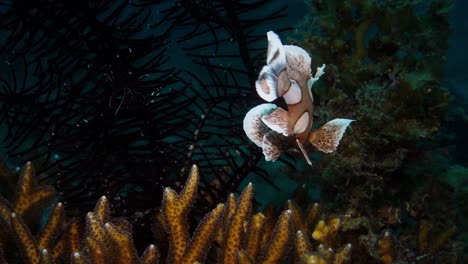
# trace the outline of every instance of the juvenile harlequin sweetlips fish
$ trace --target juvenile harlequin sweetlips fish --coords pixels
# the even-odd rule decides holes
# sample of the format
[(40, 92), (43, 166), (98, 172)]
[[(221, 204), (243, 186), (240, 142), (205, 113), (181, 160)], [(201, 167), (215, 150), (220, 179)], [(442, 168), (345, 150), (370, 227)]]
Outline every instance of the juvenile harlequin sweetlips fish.
[(292, 45), (283, 45), (277, 34), (269, 30), (267, 34), (268, 41), (267, 64), (262, 69), (255, 84), (258, 95), (263, 99), (270, 102), (282, 97), (287, 105), (287, 110), (270, 103), (261, 104), (251, 109), (246, 115), (243, 122), (243, 127), (248, 138), (262, 148), (266, 161), (276, 161), (283, 152), (290, 150), (300, 150), (308, 163), (312, 164), (304, 147), (310, 143), (325, 154), (335, 151), (348, 125), (355, 120), (345, 119), (335, 119), (330, 121), (314, 131), (311, 131), (313, 118), (313, 106), (312, 85), (324, 74), (325, 65), (318, 67), (314, 76), (311, 75), (311, 57), (305, 50), (300, 47)]

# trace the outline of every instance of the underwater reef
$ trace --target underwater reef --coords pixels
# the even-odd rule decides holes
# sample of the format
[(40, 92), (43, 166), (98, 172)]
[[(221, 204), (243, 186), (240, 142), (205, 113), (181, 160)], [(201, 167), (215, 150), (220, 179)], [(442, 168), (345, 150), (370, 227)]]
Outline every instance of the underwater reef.
[(0, 1), (0, 101), (1, 153), (7, 167), (18, 168), (27, 161), (35, 162), (40, 181), (54, 186), (69, 209), (68, 214), (80, 215), (90, 210), (100, 196), (105, 195), (113, 201), (113, 210), (121, 216), (131, 218), (138, 226), (148, 223), (150, 210), (160, 206), (163, 186), (179, 188), (184, 181), (184, 176), (194, 162), (202, 173), (200, 192), (205, 205), (198, 208), (201, 213), (223, 199), (228, 193), (236, 191), (244, 178), (249, 174), (255, 173), (269, 181), (265, 170), (257, 166), (262, 154), (250, 145), (236, 121), (241, 119), (247, 107), (256, 102), (250, 88), (257, 75), (256, 65), (262, 54), (264, 33), (271, 24), (286, 19), (287, 6), (279, 1), (252, 1), (248, 2), (218, 1), (212, 3), (200, 1), (69, 1)]
[[(143, 1), (0, 1), (0, 133), (2, 162), (0, 166), (0, 226), (5, 227), (0, 230), (0, 263), (385, 263), (467, 263), (468, 165), (453, 162), (455, 140), (451, 129), (454, 124), (468, 124), (465, 111), (455, 106), (449, 88), (444, 86), (443, 73), (451, 26), (448, 16), (453, 3), (449, 0), (374, 0), (306, 0), (299, 25), (287, 24), (287, 6), (281, 1)], [(356, 119), (334, 154), (322, 155), (312, 148), (308, 148), (314, 166), (307, 166), (300, 153), (285, 153), (274, 164), (265, 162), (261, 151), (242, 132), (242, 120), (249, 109), (262, 102), (253, 88), (264, 61), (266, 47), (265, 32), (275, 30), (288, 42), (302, 47), (312, 55), (312, 68), (326, 63), (325, 73), (314, 86), (314, 129), (337, 117)], [(279, 194), (294, 193), (277, 203), (266, 203), (261, 191), (268, 188)], [(271, 176), (274, 172), (295, 183), (287, 186)], [(246, 184), (251, 178), (261, 178), (254, 184)]]
[[(112, 216), (109, 198), (103, 196), (97, 201), (95, 208), (83, 217), (69, 219), (65, 213), (66, 207), (60, 202), (54, 202), (51, 210), (43, 211), (57, 196), (53, 187), (38, 184), (32, 164), (28, 162), (22, 169), (13, 197), (0, 199), (0, 222), (4, 228), (0, 234), (0, 260), (4, 263), (88, 263), (156, 263), (165, 258), (167, 263), (287, 263), (331, 263), (335, 264), (358, 263), (457, 263), (460, 252), (442, 250), (448, 246), (455, 246), (450, 238), (457, 230), (453, 227), (438, 233), (433, 231), (431, 223), (425, 221), (420, 223), (414, 234), (403, 239), (395, 236), (388, 230), (379, 232), (382, 228), (375, 219), (354, 216), (348, 213), (339, 215), (329, 213), (316, 203), (310, 203), (305, 211), (298, 203), (304, 199), (303, 191), (287, 202), (283, 211), (278, 216), (270, 209), (256, 213), (253, 209), (254, 185), (248, 184), (237, 198), (232, 194), (202, 218), (191, 236), (188, 215), (196, 200), (200, 177), (198, 167), (192, 166), (187, 180), (181, 191), (177, 192), (170, 188), (164, 190), (161, 210), (153, 212), (153, 235), (158, 244), (149, 244), (143, 252), (139, 254), (132, 239), (132, 225), (124, 218)], [(38, 226), (37, 217), (47, 216), (43, 223)], [(406, 242), (411, 237), (416, 248)]]

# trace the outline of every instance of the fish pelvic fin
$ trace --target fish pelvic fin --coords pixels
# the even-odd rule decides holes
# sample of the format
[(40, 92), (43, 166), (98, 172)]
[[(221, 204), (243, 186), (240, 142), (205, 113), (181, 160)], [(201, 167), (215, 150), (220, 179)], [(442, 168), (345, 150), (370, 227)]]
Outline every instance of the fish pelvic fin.
[(297, 140), (296, 138), (296, 142), (306, 161), (311, 167), (312, 165), (312, 163), (306, 151), (304, 146), (303, 145), (298, 138)]
[(318, 129), (312, 132), (309, 137), (309, 142), (315, 147), (319, 150), (325, 153), (330, 153), (336, 150), (338, 146), (340, 141), (342, 138), (345, 131), (349, 124), (356, 120), (347, 119), (343, 119), (337, 118), (339, 119), (334, 119), (328, 122), (322, 126)]
[(283, 153), (287, 150), (288, 146), (288, 141), (287, 137), (286, 137), (281, 134), (274, 131), (269, 131), (271, 132), (266, 133), (263, 139), (262, 150), (266, 161), (276, 161), (281, 155)]

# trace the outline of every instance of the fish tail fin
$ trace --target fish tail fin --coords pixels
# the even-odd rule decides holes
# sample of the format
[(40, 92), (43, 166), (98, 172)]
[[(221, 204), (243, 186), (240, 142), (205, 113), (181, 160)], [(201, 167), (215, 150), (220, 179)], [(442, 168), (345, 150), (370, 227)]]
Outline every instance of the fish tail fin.
[(319, 150), (325, 153), (330, 153), (335, 151), (341, 140), (346, 129), (353, 120), (349, 119), (334, 119), (325, 124), (318, 129), (312, 132), (309, 137), (309, 142), (315, 147)]

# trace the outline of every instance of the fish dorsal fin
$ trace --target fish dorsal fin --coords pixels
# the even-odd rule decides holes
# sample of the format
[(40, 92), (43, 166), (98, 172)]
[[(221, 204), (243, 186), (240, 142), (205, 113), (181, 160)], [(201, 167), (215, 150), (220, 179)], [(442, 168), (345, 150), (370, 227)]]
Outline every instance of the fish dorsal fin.
[(330, 153), (336, 150), (339, 143), (342, 138), (345, 131), (349, 124), (355, 120), (345, 119), (334, 119), (325, 124), (318, 129), (312, 132), (309, 137), (309, 140), (311, 144), (321, 151), (325, 153)]
[(270, 128), (275, 131), (284, 135), (285, 136), (291, 136), (293, 133), (293, 129), (289, 123), (290, 119), (289, 113), (284, 109), (280, 107), (278, 107), (269, 113), (265, 115), (262, 117), (262, 121)]
[(287, 70), (288, 74), (290, 78), (295, 80), (298, 82), (307, 81), (311, 76), (311, 58), (309, 54), (305, 50), (300, 47), (293, 45), (284, 45), (284, 49), (286, 54)]

